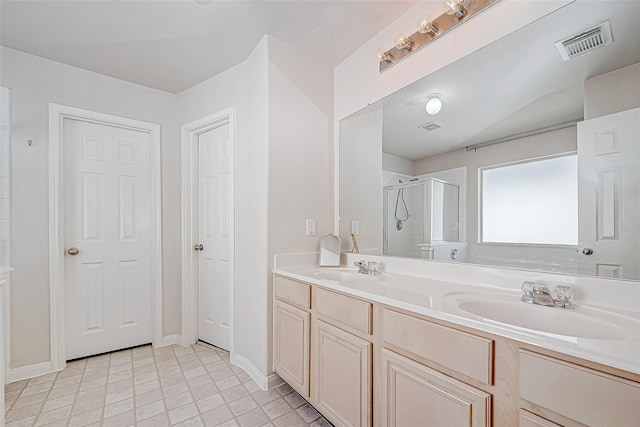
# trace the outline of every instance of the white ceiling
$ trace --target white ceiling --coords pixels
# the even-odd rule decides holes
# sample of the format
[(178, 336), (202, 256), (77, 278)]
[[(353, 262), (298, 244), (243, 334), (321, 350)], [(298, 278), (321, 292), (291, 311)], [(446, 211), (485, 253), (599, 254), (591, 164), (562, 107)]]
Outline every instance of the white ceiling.
[(418, 0), (387, 0), (365, 1), (340, 0), (326, 1), (216, 0), (62, 1), (51, 0), (47, 1), (0, 0), (0, 45), (74, 66), (172, 93), (178, 93), (243, 61), (255, 47), (264, 34), (269, 34), (303, 51), (334, 67), (415, 4)]
[[(578, 1), (524, 28), (383, 99), (383, 152), (414, 160), (475, 144), (583, 118), (583, 90), (584, 80), (640, 61), (640, 1)], [(598, 24), (610, 19), (614, 43), (564, 63), (554, 43)], [(430, 117), (424, 110), (427, 95), (440, 92), (443, 105), (441, 113)], [(430, 133), (418, 127), (434, 120), (443, 127)]]

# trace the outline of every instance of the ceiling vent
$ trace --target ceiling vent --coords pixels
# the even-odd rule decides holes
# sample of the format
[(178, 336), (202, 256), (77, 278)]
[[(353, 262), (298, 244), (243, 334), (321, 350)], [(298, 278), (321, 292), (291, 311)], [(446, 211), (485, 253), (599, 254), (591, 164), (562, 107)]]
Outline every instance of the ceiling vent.
[(611, 44), (613, 41), (609, 20), (594, 27), (573, 36), (563, 41), (556, 42), (556, 46), (560, 53), (564, 61), (586, 54), (597, 48)]
[(433, 131), (442, 127), (442, 125), (434, 121), (433, 121), (431, 122), (430, 122), (420, 126), (419, 127), (427, 131)]

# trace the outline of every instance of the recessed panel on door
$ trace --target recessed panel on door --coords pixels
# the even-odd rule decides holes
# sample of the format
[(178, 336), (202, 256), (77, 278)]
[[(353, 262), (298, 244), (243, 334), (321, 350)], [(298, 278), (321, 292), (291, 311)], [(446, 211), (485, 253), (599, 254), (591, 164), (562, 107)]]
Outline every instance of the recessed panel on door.
[(101, 205), (103, 197), (102, 190), (102, 174), (83, 172), (81, 176), (82, 182), (82, 212), (83, 240), (100, 240), (102, 233), (102, 224)]
[(120, 239), (124, 240), (136, 238), (136, 200), (136, 188), (137, 178), (132, 176), (121, 176), (120, 179), (119, 215), (120, 235)]
[(81, 277), (84, 284), (83, 293), (84, 304), (82, 305), (84, 325), (84, 332), (89, 332), (100, 331), (104, 329), (104, 268), (103, 263), (85, 263), (81, 265)]
[(137, 324), (139, 315), (138, 310), (139, 302), (138, 298), (139, 288), (139, 262), (135, 261), (120, 261), (120, 274), (119, 281), (121, 292), (121, 301), (122, 313), (121, 326), (129, 326)]

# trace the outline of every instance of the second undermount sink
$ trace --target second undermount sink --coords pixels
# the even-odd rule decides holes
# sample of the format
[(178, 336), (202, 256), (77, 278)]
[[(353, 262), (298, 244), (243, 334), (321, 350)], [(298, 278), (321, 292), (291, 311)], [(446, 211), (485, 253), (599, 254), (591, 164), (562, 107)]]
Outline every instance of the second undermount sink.
[(603, 340), (640, 340), (640, 321), (634, 318), (598, 308), (580, 306), (572, 310), (531, 304), (520, 301), (520, 295), (516, 293), (510, 294), (504, 293), (456, 292), (448, 294), (443, 297), (443, 302), (447, 311), (467, 314), (491, 323), (511, 326), (516, 328), (551, 336)]
[(363, 274), (358, 272), (358, 269), (352, 268), (335, 268), (331, 267), (329, 268), (322, 268), (316, 269), (313, 273), (314, 277), (323, 280), (339, 282), (343, 284), (358, 282), (376, 282), (384, 280), (384, 273), (380, 273), (373, 275)]

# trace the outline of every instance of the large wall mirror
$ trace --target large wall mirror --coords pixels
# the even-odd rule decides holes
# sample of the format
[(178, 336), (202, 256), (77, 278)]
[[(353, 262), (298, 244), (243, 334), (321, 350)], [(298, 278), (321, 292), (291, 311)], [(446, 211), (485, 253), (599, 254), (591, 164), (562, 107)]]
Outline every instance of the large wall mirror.
[[(351, 232), (355, 233), (361, 251), (376, 254), (636, 280), (640, 279), (640, 20), (640, 3), (633, 1), (577, 1), (473, 53), (340, 121), (340, 190), (339, 221), (342, 250), (352, 250)], [(590, 51), (565, 60), (568, 48), (558, 41), (568, 41)], [(427, 114), (426, 102), (435, 95), (442, 101), (441, 111), (434, 115)], [(411, 66), (410, 59), (398, 66)]]

